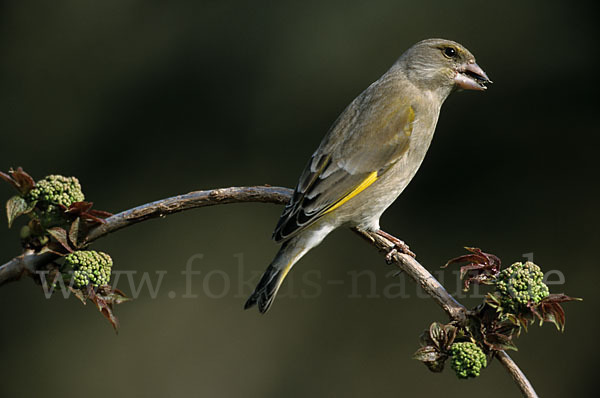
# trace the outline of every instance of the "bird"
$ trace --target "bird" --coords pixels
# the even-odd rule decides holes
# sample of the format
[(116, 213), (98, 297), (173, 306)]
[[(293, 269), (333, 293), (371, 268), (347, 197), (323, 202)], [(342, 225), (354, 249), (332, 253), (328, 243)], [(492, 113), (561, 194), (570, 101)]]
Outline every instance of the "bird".
[(281, 247), (245, 304), (245, 310), (257, 305), (260, 314), (268, 311), (284, 279), (295, 264), (310, 250), (321, 243), (328, 234), (338, 227), (348, 226), (376, 233), (391, 240), (400, 251), (415, 256), (404, 243), (381, 230), (379, 223), (381, 215), (399, 196), (415, 175), (423, 161), (432, 140), (442, 105), (451, 92), (458, 90), (487, 90), (487, 83), (492, 83), (468, 49), (454, 41), (435, 38), (420, 41), (405, 51), (387, 71), (353, 100), (337, 118), (304, 168), (297, 185), (273, 232), (273, 238)]

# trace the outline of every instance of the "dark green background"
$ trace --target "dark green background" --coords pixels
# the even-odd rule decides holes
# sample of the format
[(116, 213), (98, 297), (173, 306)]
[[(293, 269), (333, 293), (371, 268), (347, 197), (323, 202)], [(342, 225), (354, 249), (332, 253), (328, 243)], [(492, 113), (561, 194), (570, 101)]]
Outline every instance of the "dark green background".
[[(197, 1), (74, 1), (0, 2), (0, 169), (22, 166), (38, 179), (51, 172), (79, 176), (87, 196), (98, 208), (116, 212), (139, 204), (195, 189), (268, 183), (290, 187), (333, 120), (353, 98), (377, 78), (414, 42), (429, 37), (445, 37), (465, 44), (495, 83), (486, 93), (453, 93), (443, 108), (433, 145), (417, 177), (382, 219), (382, 227), (406, 240), (424, 265), (433, 271), (468, 245), (480, 246), (510, 263), (529, 253), (547, 270), (562, 269), (567, 283), (552, 290), (586, 298), (583, 303), (567, 304), (567, 330), (561, 335), (550, 325), (533, 328), (518, 340), (520, 351), (513, 355), (543, 397), (590, 396), (597, 368), (598, 182), (597, 34), (593, 12), (580, 2), (370, 1), (267, 2)], [(314, 286), (302, 284), (307, 272), (321, 272), (319, 297), (280, 297), (266, 316), (241, 309), (251, 287), (239, 291), (237, 283), (264, 269), (277, 249), (269, 237), (282, 208), (273, 205), (247, 204), (201, 209), (135, 226), (97, 242), (93, 247), (111, 253), (118, 269), (167, 273), (155, 300), (146, 291), (135, 301), (117, 308), (122, 327), (118, 337), (94, 309), (56, 295), (48, 301), (29, 279), (0, 288), (0, 396), (171, 396), (249, 397), (366, 396), (518, 396), (517, 388), (496, 361), (477, 380), (459, 382), (450, 371), (435, 375), (411, 358), (422, 330), (433, 321), (448, 318), (431, 300), (416, 297), (414, 283), (406, 284), (410, 299), (368, 298), (369, 281), (360, 278), (360, 297), (352, 297), (351, 273), (367, 269), (375, 275), (378, 295), (393, 281), (381, 256), (348, 231), (337, 231), (301, 261), (283, 286), (314, 293)], [(17, 228), (0, 230), (1, 262), (19, 253)], [(193, 292), (198, 298), (184, 300), (185, 278), (180, 274), (189, 258), (200, 252), (205, 258), (194, 263)], [(207, 297), (207, 292), (224, 292), (224, 279), (213, 271), (225, 271), (231, 286), (222, 299)], [(235, 253), (243, 253), (243, 275), (239, 274)], [(2, 184), (0, 194), (8, 199), (12, 188)], [(452, 291), (456, 282), (448, 272), (447, 284)]]

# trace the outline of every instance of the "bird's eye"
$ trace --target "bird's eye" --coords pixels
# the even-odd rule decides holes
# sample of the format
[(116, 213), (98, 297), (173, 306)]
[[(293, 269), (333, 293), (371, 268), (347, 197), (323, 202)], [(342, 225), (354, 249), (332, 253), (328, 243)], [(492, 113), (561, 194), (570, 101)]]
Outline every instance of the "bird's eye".
[(452, 58), (452, 57), (456, 56), (456, 50), (454, 48), (450, 47), (446, 47), (445, 49), (444, 47), (444, 54), (448, 57)]

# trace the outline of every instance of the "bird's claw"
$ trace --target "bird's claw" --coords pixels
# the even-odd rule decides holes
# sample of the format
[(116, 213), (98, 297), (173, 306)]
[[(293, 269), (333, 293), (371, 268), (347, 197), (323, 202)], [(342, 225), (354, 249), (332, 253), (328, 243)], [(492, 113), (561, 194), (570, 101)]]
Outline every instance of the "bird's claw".
[(410, 250), (408, 245), (403, 241), (393, 236), (382, 230), (378, 230), (376, 233), (389, 241), (394, 244), (393, 248), (387, 253), (386, 257), (386, 261), (388, 264), (392, 264), (394, 255), (398, 253), (402, 253), (410, 256), (414, 258), (417, 256)]
[(396, 254), (401, 253), (408, 255), (414, 258), (416, 257), (415, 253), (412, 252), (409, 248), (409, 246), (399, 239), (398, 241), (394, 242), (394, 247), (386, 254), (385, 259), (387, 263), (388, 264), (392, 264), (394, 262), (393, 258)]
[(399, 251), (414, 258), (416, 257), (416, 254), (410, 250), (408, 245), (402, 241), (400, 240), (397, 241), (399, 242), (395, 242), (395, 248)]
[(398, 251), (395, 246), (392, 249), (388, 251), (385, 257), (385, 260), (388, 265), (389, 265), (393, 264), (394, 260), (393, 259), (394, 255), (398, 253)]

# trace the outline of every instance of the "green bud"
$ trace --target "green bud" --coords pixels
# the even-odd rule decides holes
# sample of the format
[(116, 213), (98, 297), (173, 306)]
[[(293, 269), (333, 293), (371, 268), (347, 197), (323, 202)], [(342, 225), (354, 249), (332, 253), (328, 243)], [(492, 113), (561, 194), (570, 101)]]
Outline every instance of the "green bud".
[(108, 254), (102, 252), (90, 251), (77, 251), (65, 256), (64, 270), (73, 270), (73, 276), (76, 288), (82, 288), (90, 284), (96, 287), (108, 284), (111, 276), (112, 260)]
[(496, 290), (500, 295), (504, 306), (514, 313), (523, 312), (529, 303), (537, 304), (549, 295), (549, 289), (543, 282), (543, 274), (538, 266), (531, 262), (522, 263), (518, 262), (500, 272), (495, 282)]
[(44, 229), (60, 226), (66, 223), (66, 217), (59, 205), (67, 207), (76, 202), (84, 201), (85, 197), (82, 191), (80, 183), (76, 177), (67, 177), (59, 175), (50, 175), (37, 182), (35, 186), (24, 198), (30, 205), (34, 202), (38, 204), (34, 213), (31, 213), (32, 217), (37, 218)]
[(471, 377), (479, 377), (481, 369), (487, 367), (487, 361), (485, 353), (474, 343), (470, 342), (459, 342), (453, 344), (450, 349), (451, 362), (451, 366), (455, 371), (458, 377), (458, 378), (465, 379)]
[(67, 177), (59, 175), (50, 175), (37, 182), (35, 187), (31, 190), (25, 198), (29, 203), (41, 199), (51, 204), (57, 205), (58, 204), (68, 207), (73, 203), (83, 201), (85, 198), (78, 180), (76, 177)]

